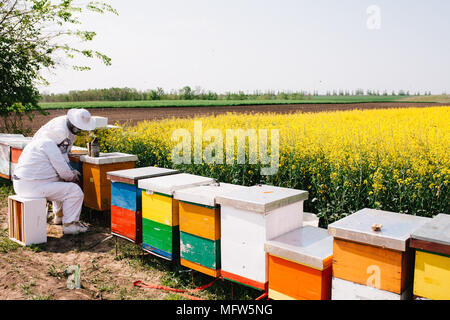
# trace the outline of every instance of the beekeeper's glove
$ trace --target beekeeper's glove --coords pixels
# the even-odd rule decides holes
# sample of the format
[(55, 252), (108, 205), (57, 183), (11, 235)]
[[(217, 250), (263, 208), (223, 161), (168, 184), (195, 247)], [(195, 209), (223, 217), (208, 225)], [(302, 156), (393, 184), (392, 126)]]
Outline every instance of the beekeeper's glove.
[(74, 173), (74, 178), (73, 182), (78, 182), (80, 181), (81, 173), (77, 170), (72, 170), (73, 175)]

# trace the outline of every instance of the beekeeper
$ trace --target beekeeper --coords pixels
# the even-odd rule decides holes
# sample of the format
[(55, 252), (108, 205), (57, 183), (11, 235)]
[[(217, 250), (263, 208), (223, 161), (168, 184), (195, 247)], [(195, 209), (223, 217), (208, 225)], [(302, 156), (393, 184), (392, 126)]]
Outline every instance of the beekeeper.
[[(57, 136), (59, 137), (64, 136), (63, 148), (60, 148), (63, 156), (66, 162), (69, 163), (69, 158), (68, 156), (71, 151), (72, 147), (77, 135), (84, 131), (91, 131), (95, 129), (95, 123), (90, 114), (86, 109), (70, 109), (67, 113), (67, 115), (57, 117), (51, 120), (38, 130), (33, 137), (33, 140), (45, 138), (49, 138), (52, 139)], [(52, 204), (54, 217), (53, 222), (55, 224), (61, 224), (63, 219), (64, 212), (62, 204), (60, 201), (53, 201)], [(79, 171), (75, 172), (79, 175)]]
[(52, 135), (52, 138), (44, 137), (38, 139), (34, 139), (25, 147), (16, 167), (13, 177), (13, 186), (15, 191), (19, 196), (32, 198), (36, 197), (45, 198), (50, 201), (59, 203), (64, 213), (62, 220), (62, 229), (64, 234), (76, 234), (87, 231), (88, 227), (79, 221), (84, 197), (83, 192), (76, 182), (79, 176), (79, 174), (69, 166), (63, 155), (63, 153), (67, 147), (66, 135), (56, 130)]

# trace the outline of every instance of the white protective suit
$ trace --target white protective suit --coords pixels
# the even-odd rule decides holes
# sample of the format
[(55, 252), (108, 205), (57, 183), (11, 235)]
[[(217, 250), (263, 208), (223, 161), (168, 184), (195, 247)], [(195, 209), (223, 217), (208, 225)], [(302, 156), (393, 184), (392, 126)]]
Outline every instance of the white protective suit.
[[(40, 139), (33, 139), (24, 149), (22, 154), (19, 159), (17, 167), (14, 173), (13, 184), (15, 192), (20, 196), (27, 197), (41, 197), (58, 204), (64, 213), (62, 224), (69, 224), (73, 222), (79, 221), (84, 195), (81, 189), (76, 183), (72, 182), (76, 177), (72, 170), (69, 166), (59, 148), (54, 140), (46, 138)], [(63, 141), (65, 137), (60, 135), (58, 140)]]
[(70, 153), (74, 142), (76, 138), (76, 135), (72, 134), (69, 129), (67, 125), (67, 121), (68, 117), (67, 115), (63, 116), (57, 117), (51, 120), (38, 130), (33, 137), (33, 140), (37, 139), (48, 138), (52, 138), (56, 133), (59, 135), (63, 135), (68, 138), (70, 143), (66, 153), (62, 153), (66, 161), (69, 162), (68, 154)]
[[(77, 136), (71, 132), (67, 124), (67, 120), (69, 119), (71, 123), (80, 129), (89, 131), (95, 129), (95, 123), (88, 111), (84, 109), (72, 109), (68, 111), (67, 115), (57, 117), (51, 120), (38, 130), (33, 137), (33, 140), (39, 139), (50, 138), (58, 143), (60, 143), (61, 138), (67, 139), (68, 145), (66, 151), (61, 151), (66, 162), (69, 163), (69, 159), (68, 155), (70, 152)], [(61, 201), (52, 201), (53, 211), (57, 216), (61, 216), (65, 215)]]

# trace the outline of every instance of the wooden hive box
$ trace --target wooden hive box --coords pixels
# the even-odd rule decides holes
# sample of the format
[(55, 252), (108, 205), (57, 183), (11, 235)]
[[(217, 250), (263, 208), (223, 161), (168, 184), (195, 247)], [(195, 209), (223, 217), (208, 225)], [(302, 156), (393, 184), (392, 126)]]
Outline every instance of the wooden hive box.
[(268, 281), (267, 266), (267, 258), (264, 247), (265, 242), (302, 226), (303, 201), (307, 199), (308, 195), (306, 191), (263, 185), (259, 185), (248, 188), (245, 192), (238, 190), (217, 197), (216, 202), (221, 205), (221, 275), (225, 278), (257, 289), (266, 290)]
[(0, 177), (7, 179), (11, 179), (11, 147), (9, 143), (10, 142), (18, 139), (25, 138), (22, 134), (0, 134)]
[[(370, 287), (381, 291), (376, 296), (383, 295), (384, 290), (389, 297), (393, 292), (398, 299), (411, 297), (413, 276), (414, 258), (413, 251), (409, 247), (409, 241), (411, 233), (428, 221), (428, 218), (371, 209), (363, 209), (329, 225), (328, 230), (330, 235), (334, 236), (333, 249), (333, 279), (339, 279), (352, 283)], [(332, 295), (334, 299), (344, 294), (339, 291), (343, 286), (333, 285)], [(352, 297), (356, 299), (364, 297), (365, 292), (373, 292), (373, 290), (361, 292), (355, 284), (353, 291), (359, 293)], [(382, 229), (373, 231), (372, 226), (380, 224)], [(364, 299), (371, 299), (370, 295)], [(338, 280), (338, 284), (344, 283)], [(351, 294), (347, 295), (351, 300)]]
[(216, 196), (235, 190), (240, 190), (244, 192), (248, 187), (237, 185), (222, 183), (214, 183), (210, 185), (194, 187), (175, 191), (174, 198), (179, 201), (180, 252), (180, 261), (182, 265), (214, 277), (220, 276), (221, 261), (220, 246), (221, 229), (220, 226), (220, 207), (216, 202)]
[(142, 190), (138, 188), (138, 180), (179, 173), (175, 170), (155, 167), (146, 167), (142, 168), (130, 169), (108, 172), (107, 177), (111, 182), (111, 234), (124, 238), (137, 244), (142, 244)]
[(439, 214), (420, 228), (413, 232), (411, 237), (410, 246), (415, 249), (415, 260), (414, 279), (413, 294), (417, 297), (435, 300), (450, 300), (450, 215), (444, 214)]
[(47, 202), (45, 198), (23, 198), (16, 195), (8, 197), (9, 227), (9, 238), (14, 241), (24, 246), (27, 246), (33, 244), (47, 243)]
[(32, 139), (31, 137), (25, 137), (20, 134), (2, 134), (0, 137), (0, 177), (7, 179), (11, 179), (13, 175), (18, 162), (19, 158), (23, 151), (26, 146)]
[(180, 173), (180, 174), (144, 179), (138, 181), (138, 186), (142, 191), (142, 225), (143, 235), (142, 246), (145, 251), (161, 257), (168, 260), (178, 260), (179, 256), (180, 243), (179, 222), (179, 207), (178, 200), (173, 198), (174, 192), (181, 189), (200, 185), (204, 185), (213, 183), (215, 179), (190, 174)]
[(100, 157), (91, 157), (87, 155), (83, 155), (79, 158), (82, 163), (83, 179), (84, 205), (89, 208), (99, 211), (105, 211), (110, 210), (111, 202), (111, 185), (107, 178), (107, 172), (134, 168), (138, 156), (121, 153), (100, 153)]
[(265, 250), (268, 254), (268, 271), (269, 275), (268, 286), (268, 294), (270, 299), (281, 300), (331, 300), (331, 294), (332, 263), (333, 245), (333, 237), (328, 235), (327, 229), (310, 226), (306, 226), (294, 230), (273, 239), (265, 243)]

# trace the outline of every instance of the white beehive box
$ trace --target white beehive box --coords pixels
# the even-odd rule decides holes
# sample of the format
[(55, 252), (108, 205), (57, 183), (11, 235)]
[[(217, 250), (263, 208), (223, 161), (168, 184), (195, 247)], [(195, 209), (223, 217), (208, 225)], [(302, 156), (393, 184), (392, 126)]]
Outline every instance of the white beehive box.
[(333, 277), (332, 280), (332, 300), (408, 300), (412, 298), (411, 290), (405, 290), (402, 294), (398, 294), (391, 292), (364, 285), (341, 279)]
[(94, 119), (95, 124), (95, 128), (106, 128), (108, 125), (108, 118), (99, 116), (92, 116), (93, 121)]
[(209, 184), (214, 182), (214, 179), (206, 177), (183, 173), (179, 174), (159, 177), (139, 180), (138, 185), (139, 188), (145, 190), (149, 193), (156, 192), (168, 195), (173, 196), (175, 191), (180, 189)]
[(212, 184), (177, 190), (175, 191), (174, 195), (174, 199), (192, 203), (197, 204), (213, 207), (217, 206), (216, 198), (221, 195), (229, 193), (230, 191), (234, 191), (238, 190), (242, 191), (247, 189), (248, 187), (237, 185), (225, 183), (212, 183)]
[(267, 261), (264, 248), (265, 242), (302, 226), (303, 220), (303, 202), (308, 198), (308, 192), (299, 190), (263, 185), (250, 187), (245, 191), (234, 191), (227, 194), (218, 196), (216, 200), (221, 206), (221, 248), (222, 276), (227, 279), (248, 285), (262, 290), (266, 288), (268, 276), (266, 269)]
[(47, 203), (45, 198), (23, 198), (16, 195), (14, 196), (9, 196), (8, 200), (9, 222), (9, 238), (14, 241), (22, 245), (27, 246), (33, 244), (47, 243)]

